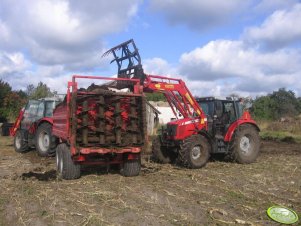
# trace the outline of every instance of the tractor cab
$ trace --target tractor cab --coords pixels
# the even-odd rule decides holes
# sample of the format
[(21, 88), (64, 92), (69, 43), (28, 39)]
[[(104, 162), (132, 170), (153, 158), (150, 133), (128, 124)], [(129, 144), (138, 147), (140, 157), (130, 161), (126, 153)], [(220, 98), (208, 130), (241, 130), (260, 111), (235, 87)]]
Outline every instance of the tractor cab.
[(61, 101), (57, 98), (41, 98), (43, 99), (35, 100), (29, 100), (25, 107), (24, 111), (23, 118), (21, 121), (21, 129), (29, 130), (28, 129), (32, 126), (32, 124), (43, 118), (48, 117), (50, 117), (49, 118), (53, 116), (53, 111), (57, 104), (58, 105)]
[(231, 97), (224, 98), (208, 97), (203, 98), (196, 98), (196, 100), (203, 110), (207, 116), (208, 122), (208, 132), (213, 136), (224, 136), (226, 133), (230, 125), (241, 117), (243, 113), (242, 105), (239, 100), (235, 99)]

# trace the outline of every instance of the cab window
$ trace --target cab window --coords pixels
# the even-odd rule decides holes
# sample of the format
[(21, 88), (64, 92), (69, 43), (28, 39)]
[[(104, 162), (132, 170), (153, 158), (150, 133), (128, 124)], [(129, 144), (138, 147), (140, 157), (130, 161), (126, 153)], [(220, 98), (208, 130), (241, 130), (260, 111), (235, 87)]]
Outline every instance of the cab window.
[(230, 122), (232, 122), (236, 120), (236, 115), (234, 106), (234, 102), (224, 102), (224, 113), (228, 114), (229, 116)]
[(46, 104), (45, 113), (45, 117), (52, 117), (53, 115), (53, 110), (55, 107), (55, 102), (53, 101), (47, 101)]
[(41, 102), (40, 103), (38, 107), (37, 115), (37, 119), (43, 118), (44, 117), (44, 113), (45, 105), (43, 101)]
[(199, 104), (207, 116), (211, 116), (212, 117), (214, 113), (214, 102), (210, 101), (206, 102), (199, 102)]

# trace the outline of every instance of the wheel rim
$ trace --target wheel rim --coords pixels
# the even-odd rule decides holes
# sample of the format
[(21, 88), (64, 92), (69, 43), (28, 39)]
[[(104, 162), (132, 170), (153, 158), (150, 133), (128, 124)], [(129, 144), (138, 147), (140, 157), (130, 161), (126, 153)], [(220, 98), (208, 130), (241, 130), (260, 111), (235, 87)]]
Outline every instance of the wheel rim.
[(250, 139), (246, 136), (243, 136), (240, 141), (240, 148), (243, 154), (246, 155), (250, 154), (251, 150), (251, 143)]
[(21, 137), (19, 132), (16, 136), (15, 141), (15, 145), (17, 149), (20, 149), (21, 147)]
[(194, 148), (193, 146), (192, 153), (192, 159), (195, 160), (199, 159), (201, 155), (201, 150), (200, 146), (195, 146)]
[(42, 152), (47, 152), (49, 148), (50, 142), (50, 138), (48, 133), (46, 132), (41, 132), (39, 135), (39, 146)]

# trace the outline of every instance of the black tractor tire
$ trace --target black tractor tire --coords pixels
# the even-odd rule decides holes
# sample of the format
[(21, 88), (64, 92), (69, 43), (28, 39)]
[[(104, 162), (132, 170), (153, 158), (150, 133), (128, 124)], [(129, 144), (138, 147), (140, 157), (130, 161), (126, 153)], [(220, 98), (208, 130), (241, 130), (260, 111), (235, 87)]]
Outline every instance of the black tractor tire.
[(79, 164), (75, 164), (72, 159), (71, 157), (71, 153), (69, 147), (64, 143), (60, 144), (59, 144), (56, 149), (56, 165), (58, 178), (68, 180), (76, 179), (80, 178), (81, 174), (81, 168)]
[(138, 159), (130, 160), (125, 160), (122, 166), (120, 171), (121, 175), (126, 176), (124, 177), (129, 177), (138, 176), (140, 174), (141, 168), (141, 160), (140, 155)]
[(157, 136), (153, 138), (152, 145), (152, 160), (154, 160), (156, 162), (165, 164), (174, 162), (176, 158), (176, 153), (170, 150), (170, 152), (166, 147), (162, 146), (160, 136)]
[(251, 125), (246, 124), (238, 127), (233, 136), (231, 143), (230, 154), (230, 158), (234, 161), (238, 163), (245, 164), (247, 164), (255, 162), (259, 154), (260, 148), (260, 140), (259, 133), (258, 129)]
[(56, 145), (54, 141), (53, 143), (52, 129), (52, 125), (48, 123), (42, 123), (38, 128), (35, 137), (35, 145), (38, 155), (42, 157), (53, 156), (55, 152), (55, 147)]
[(16, 152), (21, 153), (26, 152), (29, 148), (27, 139), (26, 132), (22, 130), (18, 130), (15, 135), (14, 138), (14, 148)]
[(210, 145), (208, 141), (204, 136), (200, 135), (193, 135), (183, 140), (178, 152), (178, 163), (179, 163), (185, 167), (190, 168), (195, 168), (193, 169), (204, 167), (208, 161), (208, 160), (210, 156), (210, 149), (211, 151)]

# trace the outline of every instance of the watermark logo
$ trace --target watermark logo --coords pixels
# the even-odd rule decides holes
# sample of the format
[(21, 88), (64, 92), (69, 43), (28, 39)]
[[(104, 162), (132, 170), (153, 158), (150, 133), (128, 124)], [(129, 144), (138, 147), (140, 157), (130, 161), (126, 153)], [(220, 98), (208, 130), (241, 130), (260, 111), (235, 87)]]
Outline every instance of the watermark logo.
[(279, 206), (271, 206), (267, 211), (267, 215), (272, 219), (277, 222), (285, 224), (292, 224), (298, 222), (298, 215), (292, 210), (288, 208)]

